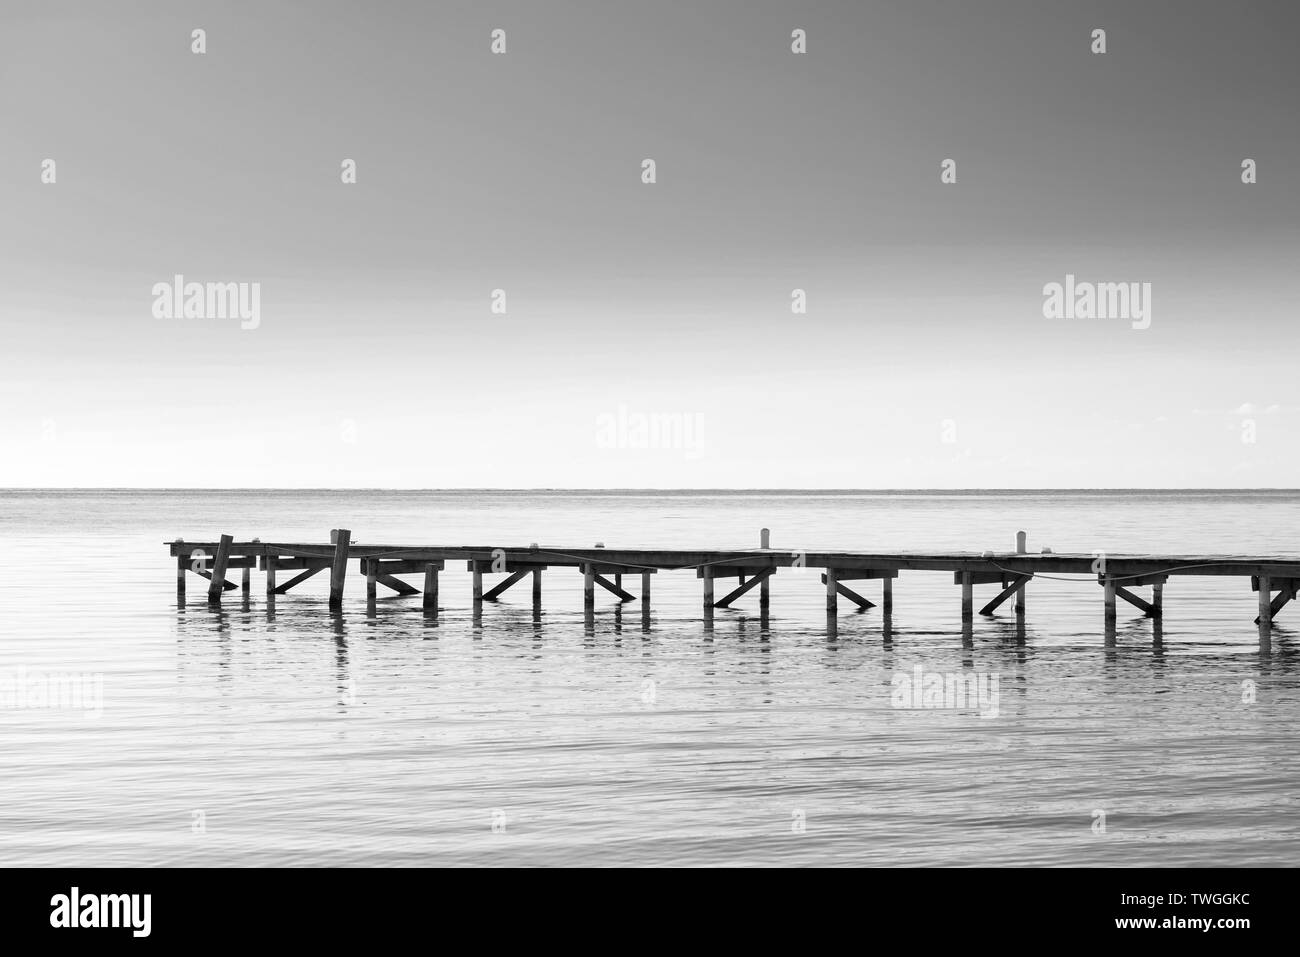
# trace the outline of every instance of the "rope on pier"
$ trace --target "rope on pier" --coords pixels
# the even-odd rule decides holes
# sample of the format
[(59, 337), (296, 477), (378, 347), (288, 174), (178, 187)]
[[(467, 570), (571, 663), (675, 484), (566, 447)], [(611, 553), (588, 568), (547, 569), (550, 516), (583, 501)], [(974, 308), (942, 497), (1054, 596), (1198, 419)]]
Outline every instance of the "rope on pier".
[[(1166, 574), (1175, 571), (1207, 567), (1211, 567), (1222, 564), (1221, 561), (1174, 566), (1123, 576), (1107, 576), (1116, 581), (1123, 581)], [(1036, 580), (1042, 579), (1081, 584), (1095, 583), (1096, 579), (1043, 574), (1034, 572), (1031, 576)], [(1024, 575), (1025, 571), (1006, 568), (998, 563), (990, 560), (991, 564), (1004, 573), (1016, 575)]]

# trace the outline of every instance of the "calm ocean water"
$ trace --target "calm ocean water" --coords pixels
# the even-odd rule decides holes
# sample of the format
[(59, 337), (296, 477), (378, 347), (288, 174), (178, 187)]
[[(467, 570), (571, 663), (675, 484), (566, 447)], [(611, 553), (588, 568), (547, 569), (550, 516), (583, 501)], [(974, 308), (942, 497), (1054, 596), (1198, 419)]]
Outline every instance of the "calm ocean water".
[[(525, 587), (471, 621), (469, 576), (460, 566), (443, 573), (441, 618), (427, 622), (416, 599), (382, 598), (369, 615), (354, 564), (342, 617), (328, 615), (323, 575), (266, 607), (258, 571), (249, 604), (232, 592), (220, 613), (207, 609), (200, 578), (189, 576), (190, 605), (179, 609), (165, 539), (325, 540), (330, 527), (349, 527), (358, 543), (754, 547), (765, 524), (777, 549), (1011, 549), (1017, 528), (1029, 531), (1030, 551), (1300, 553), (1300, 492), (1047, 493), (37, 492), (0, 491), (0, 691), (0, 865), (542, 864), (1175, 865), (1294, 864), (1300, 844), (1298, 608), (1284, 609), (1265, 653), (1252, 623), (1256, 601), (1245, 579), (1171, 579), (1161, 642), (1153, 642), (1152, 623), (1123, 605), (1114, 645), (1105, 644), (1096, 582), (1034, 581), (1023, 642), (1010, 611), (977, 622), (965, 647), (951, 573), (902, 572), (887, 640), (878, 608), (859, 613), (843, 601), (837, 636), (828, 638), (818, 571), (780, 571), (773, 582), (770, 627), (762, 629), (753, 595), (702, 626), (699, 585), (691, 571), (656, 575), (651, 626), (643, 632), (639, 608), (599, 598), (594, 629), (584, 628), (580, 575), (562, 568), (544, 573), (544, 612), (534, 621)], [(895, 708), (893, 679), (916, 670), (997, 679), (997, 716), (972, 708)], [(102, 691), (101, 707), (44, 707), (13, 689), (66, 674)]]

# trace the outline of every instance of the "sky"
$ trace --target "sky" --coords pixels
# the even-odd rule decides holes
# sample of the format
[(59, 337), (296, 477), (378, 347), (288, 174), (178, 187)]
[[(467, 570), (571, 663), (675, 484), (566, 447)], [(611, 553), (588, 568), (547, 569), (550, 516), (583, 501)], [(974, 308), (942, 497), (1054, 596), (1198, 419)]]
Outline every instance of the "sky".
[[(1300, 60), (1293, 54), (1300, 9), (1289, 3), (793, 2), (270, 3), (49, 3), (0, 7), (0, 487), (1006, 488), (1300, 487), (1297, 252), (1300, 247)], [(1077, 281), (1150, 284), (1149, 327), (1128, 318), (1046, 318), (1044, 286)], [(158, 314), (156, 283), (258, 283), (258, 320)], [(806, 53), (792, 53), (792, 30), (806, 30)], [(1257, 182), (1241, 182), (1245, 158), (1255, 160)], [(1105, 29), (1106, 52), (1093, 53), (1093, 30)]]

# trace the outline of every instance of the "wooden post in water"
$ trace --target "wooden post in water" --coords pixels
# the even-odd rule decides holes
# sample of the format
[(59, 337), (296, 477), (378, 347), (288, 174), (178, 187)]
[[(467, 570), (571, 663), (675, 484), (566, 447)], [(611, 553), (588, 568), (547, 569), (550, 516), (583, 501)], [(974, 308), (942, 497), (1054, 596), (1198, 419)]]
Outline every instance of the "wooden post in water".
[(1266, 628), (1271, 628), (1272, 616), (1271, 597), (1271, 581), (1269, 576), (1261, 574), (1258, 578), (1258, 624)]
[[(1026, 586), (1022, 583), (1020, 587), (1016, 590), (1014, 610), (1018, 618), (1023, 618), (1025, 614), (1025, 600)], [(1022, 530), (1017, 532), (1016, 541), (1016, 548), (1017, 554), (1027, 554), (1027, 536), (1026, 532)]]
[(836, 570), (832, 567), (827, 567), (825, 575), (826, 589), (826, 609), (827, 613), (832, 615), (837, 613), (837, 599), (838, 595), (837, 584), (837, 575)]
[(713, 567), (710, 565), (705, 565), (701, 568), (703, 588), (703, 603), (706, 615), (711, 618), (714, 605), (714, 586)]
[[(770, 606), (770, 581), (771, 575), (765, 576), (760, 585), (760, 612), (766, 611)], [(765, 549), (770, 549), (770, 529), (763, 527), (760, 531), (760, 548)]]
[[(243, 596), (247, 599), (250, 595), (251, 589), (251, 573), (252, 569), (251, 564), (245, 566), (242, 571), (242, 575), (241, 588)], [(255, 538), (251, 540), (256, 543), (260, 543), (260, 538)], [(248, 559), (251, 563), (256, 560), (249, 555)]]
[(231, 535), (222, 534), (220, 538), (216, 555), (212, 566), (208, 597), (208, 602), (219, 602), (224, 588), (226, 571), (228, 566), (230, 548), (233, 540)]
[(331, 580), (329, 600), (329, 608), (341, 610), (350, 544), (350, 530), (340, 528), (336, 530), (335, 543), (335, 552), (331, 569)]
[(542, 593), (541, 582), (541, 568), (535, 568), (532, 572), (532, 605), (535, 612), (541, 610)]
[(1152, 584), (1152, 606), (1151, 617), (1158, 619), (1162, 617), (1163, 611), (1163, 583), (1157, 582)]
[(651, 574), (649, 570), (641, 572), (642, 584), (642, 593), (641, 597), (643, 610), (648, 610), (650, 606), (651, 586), (650, 587), (651, 578)]
[(483, 587), (481, 563), (474, 560), (472, 574), (472, 598), (474, 613), (480, 613), (483, 600)]
[(423, 594), (423, 609), (435, 618), (438, 612), (439, 590), (439, 568), (435, 563), (426, 564)]
[(583, 566), (584, 580), (584, 610), (588, 612), (594, 611), (594, 597), (595, 579), (594, 564), (588, 563)]
[(275, 593), (276, 583), (276, 576), (277, 556), (274, 551), (267, 551), (265, 555), (264, 560), (266, 575), (266, 593), (269, 598), (273, 598)]
[(1104, 618), (1107, 625), (1113, 628), (1116, 621), (1116, 582), (1114, 576), (1108, 574), (1103, 579), (1104, 594)]
[(377, 597), (377, 573), (378, 563), (377, 559), (370, 559), (367, 563), (367, 571), (366, 594), (367, 602), (374, 602)]
[(961, 571), (962, 600), (961, 615), (963, 622), (973, 622), (973, 574), (969, 571)]
[(892, 614), (893, 599), (892, 594), (892, 578), (887, 577), (882, 580), (882, 613), (887, 616)]
[[(185, 578), (188, 566), (186, 556), (182, 554), (177, 556), (177, 601), (182, 604), (185, 602), (186, 592), (186, 580)], [(183, 539), (177, 538), (174, 544), (183, 544)]]

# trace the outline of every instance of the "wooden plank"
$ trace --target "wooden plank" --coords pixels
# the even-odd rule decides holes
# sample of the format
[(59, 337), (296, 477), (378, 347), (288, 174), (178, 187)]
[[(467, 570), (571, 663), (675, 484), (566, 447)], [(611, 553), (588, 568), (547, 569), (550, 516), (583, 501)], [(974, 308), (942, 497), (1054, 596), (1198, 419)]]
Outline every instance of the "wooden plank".
[(600, 574), (593, 574), (594, 583), (599, 585), (619, 597), (622, 602), (629, 602), (635, 600), (635, 596), (629, 593), (616, 584), (611, 582)]
[(515, 572), (493, 587), (481, 597), (483, 601), (496, 601), (501, 594), (531, 573), (529, 569), (522, 569)]
[[(425, 572), (430, 562), (414, 560), (386, 560), (365, 558), (360, 561), (361, 572), (367, 575), (370, 563), (375, 563), (377, 567), (377, 572), (380, 577), (404, 574), (419, 574)], [(440, 561), (432, 563), (440, 570), (444, 567), (444, 563)]]
[(337, 539), (335, 545), (335, 552), (331, 568), (331, 579), (329, 601), (329, 606), (333, 609), (339, 609), (342, 605), (348, 560), (350, 556), (349, 550), (351, 531), (340, 527), (337, 531)]
[(1011, 582), (993, 599), (980, 609), (979, 614), (984, 615), (992, 615), (998, 607), (1022, 589), (1029, 576), (1012, 576)]
[(735, 589), (716, 602), (714, 607), (728, 607), (737, 599), (755, 587), (766, 581), (773, 573), (774, 569), (759, 570), (749, 581), (742, 583)]
[(307, 569), (278, 587), (274, 589), (274, 594), (286, 594), (290, 589), (304, 581), (325, 570), (328, 566), (322, 565), (317, 567)]
[(375, 576), (376, 582), (396, 592), (402, 596), (407, 596), (419, 593), (419, 589), (403, 581), (381, 571), (377, 571)]
[(230, 548), (234, 538), (229, 535), (222, 535), (217, 547), (212, 566), (212, 575), (209, 586), (208, 597), (209, 602), (219, 602), (225, 581), (225, 577), (230, 557)]
[[(1279, 582), (1280, 588), (1277, 595), (1273, 597), (1269, 605), (1269, 623), (1273, 620), (1281, 609), (1290, 601), (1296, 598), (1297, 592), (1297, 583), (1291, 580), (1284, 580)], [(1254, 623), (1259, 624), (1261, 620), (1258, 616)]]
[(969, 575), (972, 584), (995, 584), (1004, 585), (1010, 576), (1006, 573), (997, 570), (989, 572), (979, 571), (954, 571), (954, 584), (963, 584), (965, 575)]
[(1116, 596), (1122, 599), (1143, 611), (1145, 615), (1152, 616), (1154, 613), (1154, 608), (1152, 604), (1137, 596), (1126, 588), (1116, 584), (1115, 589)]
[[(875, 604), (843, 584), (838, 581), (838, 574), (836, 578), (835, 588), (836, 592), (854, 602), (863, 610), (875, 607)], [(820, 577), (823, 583), (827, 583), (827, 575), (824, 574)], [(827, 610), (831, 610), (829, 604)]]
[[(194, 573), (211, 582), (215, 581), (212, 573), (205, 571), (195, 571)], [(225, 580), (222, 584), (222, 589), (226, 591), (233, 590), (238, 587), (235, 583)]]

